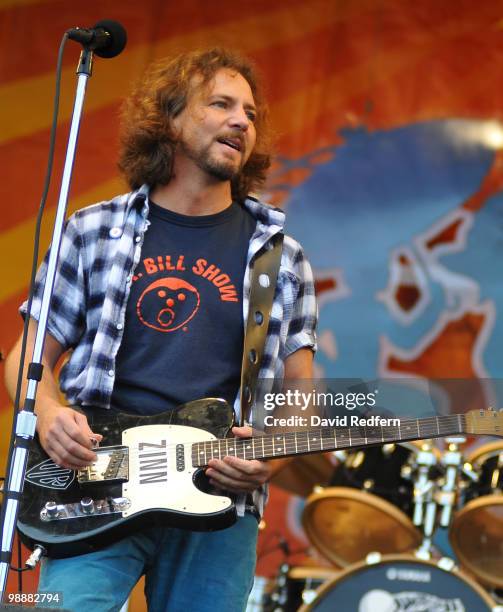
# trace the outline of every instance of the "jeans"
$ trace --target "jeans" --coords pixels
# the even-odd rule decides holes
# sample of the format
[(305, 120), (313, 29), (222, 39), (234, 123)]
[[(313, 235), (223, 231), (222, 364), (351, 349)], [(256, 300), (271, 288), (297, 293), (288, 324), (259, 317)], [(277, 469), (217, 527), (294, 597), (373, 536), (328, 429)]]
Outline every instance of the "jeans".
[(59, 606), (74, 612), (118, 612), (141, 576), (145, 573), (145, 591), (149, 612), (240, 612), (245, 609), (248, 596), (252, 586), (255, 566), (258, 525), (254, 515), (245, 514), (230, 528), (213, 532), (193, 532), (170, 528), (153, 527), (127, 537), (98, 551), (65, 559), (43, 559), (39, 585), (40, 592), (62, 592), (63, 596)]

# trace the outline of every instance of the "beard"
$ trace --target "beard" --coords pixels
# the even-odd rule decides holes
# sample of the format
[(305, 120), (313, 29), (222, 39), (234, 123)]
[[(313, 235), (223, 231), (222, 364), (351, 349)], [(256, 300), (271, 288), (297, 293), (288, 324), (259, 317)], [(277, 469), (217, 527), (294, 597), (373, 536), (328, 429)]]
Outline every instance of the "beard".
[(229, 181), (235, 178), (241, 171), (244, 164), (242, 163), (237, 164), (235, 161), (218, 158), (216, 154), (212, 153), (211, 149), (213, 143), (205, 147), (199, 148), (192, 146), (182, 140), (179, 145), (184, 154), (193, 161), (194, 161), (199, 168), (218, 181)]

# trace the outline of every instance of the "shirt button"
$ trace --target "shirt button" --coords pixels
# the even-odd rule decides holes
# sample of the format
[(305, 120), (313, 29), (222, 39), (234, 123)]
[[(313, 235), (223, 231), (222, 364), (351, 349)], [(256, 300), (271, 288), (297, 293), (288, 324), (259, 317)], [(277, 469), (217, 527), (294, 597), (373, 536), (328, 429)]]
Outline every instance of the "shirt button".
[(109, 376), (112, 377), (113, 377), (115, 373), (114, 374), (114, 370), (109, 370), (108, 373)]
[(117, 331), (118, 330), (122, 330), (123, 329), (123, 325), (122, 323), (118, 323), (116, 326)]
[(119, 227), (114, 227), (110, 229), (109, 234), (111, 238), (119, 238), (122, 234), (122, 229)]
[(141, 238), (140, 236), (136, 236), (135, 238), (135, 242), (137, 243), (140, 242)]

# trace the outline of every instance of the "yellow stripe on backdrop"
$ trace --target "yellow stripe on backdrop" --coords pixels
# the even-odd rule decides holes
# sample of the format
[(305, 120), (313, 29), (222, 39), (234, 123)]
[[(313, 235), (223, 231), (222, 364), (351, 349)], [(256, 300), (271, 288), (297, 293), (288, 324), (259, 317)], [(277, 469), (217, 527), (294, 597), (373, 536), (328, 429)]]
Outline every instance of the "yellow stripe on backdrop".
[[(188, 49), (214, 44), (238, 47), (246, 53), (265, 48), (271, 44), (282, 44), (339, 20), (347, 20), (347, 14), (343, 12), (336, 14), (332, 0), (316, 0), (296, 8), (273, 11), (261, 16), (238, 20), (224, 25), (217, 25), (174, 37), (157, 45), (143, 44), (130, 49), (112, 62), (102, 62), (92, 77), (92, 91), (86, 102), (86, 112), (108, 105), (123, 97), (130, 87), (131, 75), (139, 75), (146, 64), (153, 59)], [(38, 76), (12, 82), (0, 87), (0, 98), (5, 119), (0, 130), (0, 144), (36, 131), (49, 128), (54, 90), (54, 76), (52, 72)], [(74, 91), (72, 87), (63, 87), (60, 104), (60, 121), (67, 121), (71, 115)], [(63, 70), (63, 80), (75, 82), (75, 67)]]

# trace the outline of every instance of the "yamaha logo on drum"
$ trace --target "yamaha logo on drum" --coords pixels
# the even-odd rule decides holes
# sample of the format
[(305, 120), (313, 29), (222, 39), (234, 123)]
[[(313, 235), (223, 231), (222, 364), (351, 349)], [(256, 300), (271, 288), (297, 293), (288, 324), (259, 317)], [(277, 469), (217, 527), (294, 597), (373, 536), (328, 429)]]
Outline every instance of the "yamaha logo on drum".
[(420, 570), (390, 567), (386, 572), (387, 579), (391, 581), (400, 580), (414, 582), (428, 583), (431, 582), (431, 575), (429, 571), (424, 571)]

